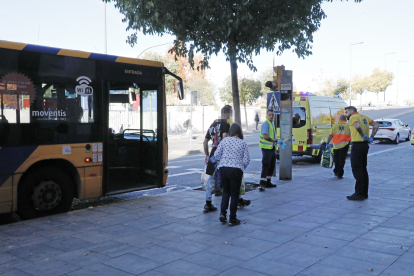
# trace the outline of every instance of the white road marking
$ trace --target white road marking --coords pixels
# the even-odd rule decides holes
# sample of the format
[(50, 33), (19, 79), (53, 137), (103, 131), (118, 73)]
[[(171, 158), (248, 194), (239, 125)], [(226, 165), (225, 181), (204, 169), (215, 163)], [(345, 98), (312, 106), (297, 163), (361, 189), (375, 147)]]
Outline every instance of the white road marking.
[(168, 166), (167, 169), (173, 169), (180, 168), (183, 166)]
[(380, 151), (367, 154), (369, 155), (367, 156), (372, 156), (382, 153), (390, 151), (394, 151), (400, 149), (404, 149), (408, 146), (403, 146), (399, 147), (391, 148), (389, 149)]
[(193, 171), (202, 171), (205, 169), (197, 168), (191, 168), (186, 170)]
[(250, 159), (250, 161), (262, 161), (262, 159)]

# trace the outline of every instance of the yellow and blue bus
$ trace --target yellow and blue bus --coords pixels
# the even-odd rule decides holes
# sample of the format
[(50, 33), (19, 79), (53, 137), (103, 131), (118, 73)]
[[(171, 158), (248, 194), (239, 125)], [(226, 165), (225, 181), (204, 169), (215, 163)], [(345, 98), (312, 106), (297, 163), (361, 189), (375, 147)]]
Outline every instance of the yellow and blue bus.
[(15, 212), (24, 220), (64, 212), (69, 209), (74, 198), (84, 200), (119, 193), (165, 186), (168, 177), (167, 162), (168, 145), (166, 119), (165, 74), (171, 75), (179, 81), (179, 97), (183, 97), (183, 86), (181, 78), (173, 74), (159, 62), (17, 43), (0, 40), (0, 214)]

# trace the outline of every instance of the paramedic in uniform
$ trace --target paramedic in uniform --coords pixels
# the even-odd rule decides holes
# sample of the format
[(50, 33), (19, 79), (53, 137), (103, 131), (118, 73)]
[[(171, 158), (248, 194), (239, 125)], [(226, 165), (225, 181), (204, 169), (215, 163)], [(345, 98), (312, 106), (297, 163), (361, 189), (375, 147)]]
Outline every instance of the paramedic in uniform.
[(259, 191), (263, 191), (267, 188), (272, 188), (278, 186), (271, 183), (271, 178), (275, 169), (276, 163), (276, 158), (275, 145), (276, 143), (280, 144), (284, 143), (280, 140), (276, 140), (276, 132), (275, 127), (273, 122), (274, 114), (274, 110), (268, 110), (266, 118), (266, 121), (262, 124), (260, 136), (260, 141), (259, 145), (262, 151), (262, 168), (260, 182), (260, 186)]
[[(367, 156), (369, 148), (368, 143), (371, 143), (378, 130), (379, 126), (377, 123), (365, 115), (359, 114), (354, 106), (345, 107), (346, 114), (349, 119), (351, 134), (351, 140), (352, 144), (351, 153), (351, 165), (353, 174), (356, 181), (355, 186), (355, 192), (352, 196), (347, 196), (347, 199), (352, 200), (363, 200), (369, 197), (368, 196), (369, 178), (367, 168)], [(368, 138), (370, 125), (373, 126), (371, 137)]]
[(349, 143), (351, 140), (351, 134), (350, 127), (346, 120), (346, 116), (342, 113), (339, 118), (339, 122), (333, 125), (326, 143), (326, 149), (331, 149), (329, 144), (332, 139), (333, 143), (333, 148), (335, 168), (333, 169), (335, 175), (339, 179), (343, 179), (345, 161), (346, 159), (347, 153), (349, 149)]

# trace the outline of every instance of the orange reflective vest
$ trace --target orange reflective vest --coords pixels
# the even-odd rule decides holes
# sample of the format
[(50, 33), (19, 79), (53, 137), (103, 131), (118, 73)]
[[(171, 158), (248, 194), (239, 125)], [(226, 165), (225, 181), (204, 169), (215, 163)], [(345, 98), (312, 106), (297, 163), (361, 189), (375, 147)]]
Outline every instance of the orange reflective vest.
[(345, 121), (339, 121), (339, 122), (333, 125), (332, 127), (329, 135), (332, 136), (333, 146), (334, 149), (340, 149), (348, 145), (351, 140), (351, 133), (349, 124)]

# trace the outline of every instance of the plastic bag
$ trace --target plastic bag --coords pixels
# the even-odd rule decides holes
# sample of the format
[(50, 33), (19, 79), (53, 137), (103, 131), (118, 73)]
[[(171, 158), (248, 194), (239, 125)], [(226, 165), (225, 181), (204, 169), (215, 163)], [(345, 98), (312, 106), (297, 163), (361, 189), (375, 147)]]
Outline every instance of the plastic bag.
[(240, 189), (240, 195), (245, 195), (245, 184), (244, 177), (243, 175), (241, 184)]
[(205, 172), (201, 173), (201, 186), (202, 190), (206, 190), (207, 185), (210, 175), (206, 174), (207, 164), (204, 169), (204, 171)]
[(327, 168), (332, 168), (333, 166), (333, 154), (330, 149), (327, 149), (323, 151), (321, 161), (321, 166)]

